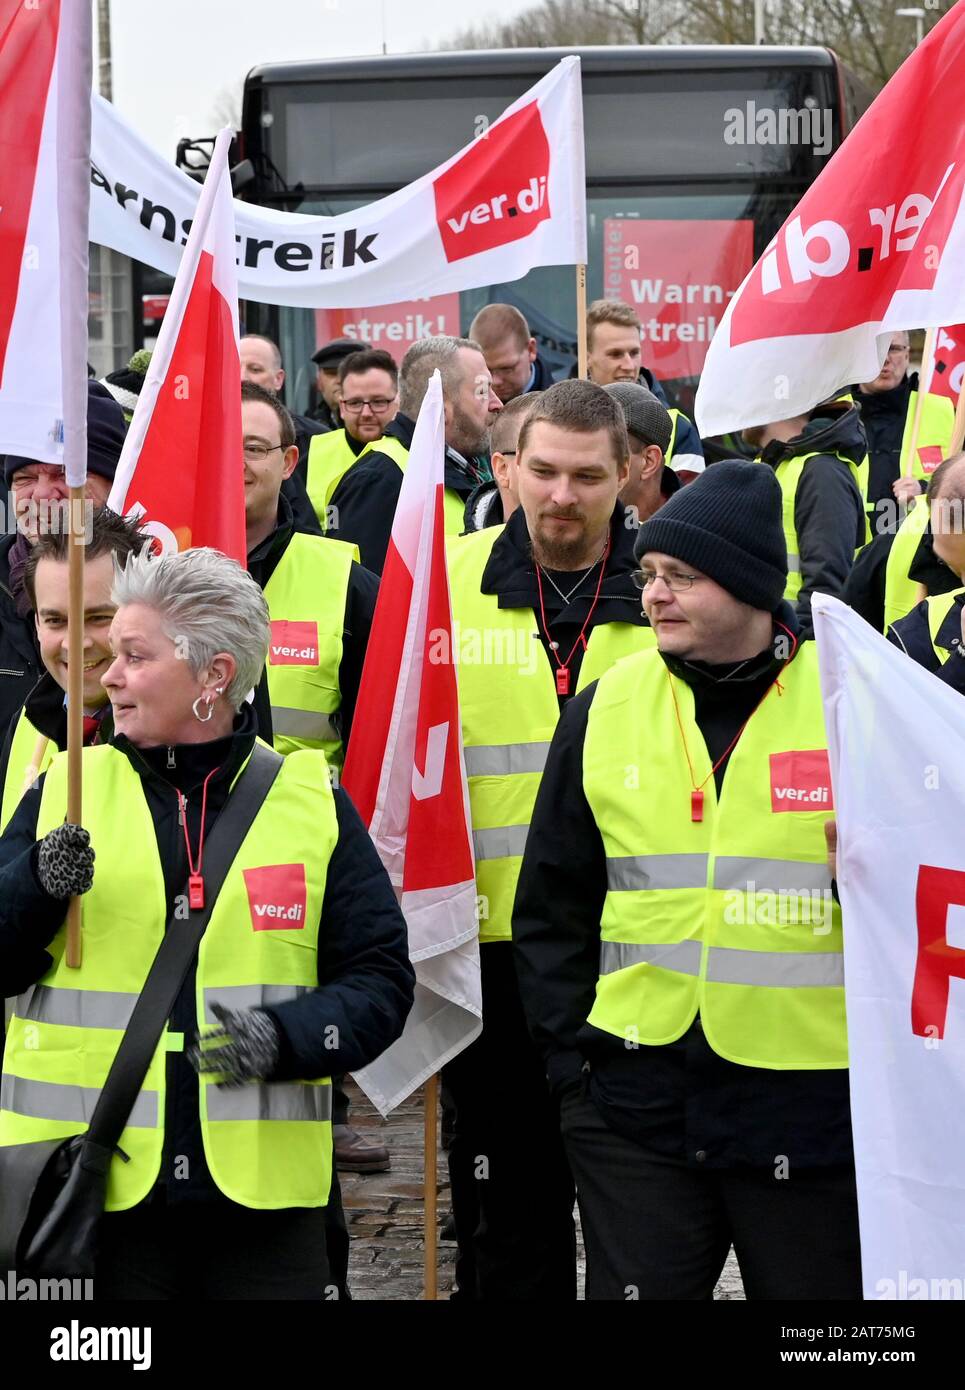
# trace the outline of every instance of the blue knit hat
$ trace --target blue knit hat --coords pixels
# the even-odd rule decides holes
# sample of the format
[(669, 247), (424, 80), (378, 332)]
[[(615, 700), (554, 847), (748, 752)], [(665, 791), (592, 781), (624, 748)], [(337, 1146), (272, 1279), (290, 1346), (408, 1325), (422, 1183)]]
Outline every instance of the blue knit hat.
[(788, 565), (782, 513), (782, 490), (772, 469), (766, 464), (727, 460), (709, 466), (694, 482), (680, 489), (652, 516), (640, 526), (633, 552), (638, 559), (647, 552), (665, 553), (707, 575), (743, 603), (771, 613), (781, 604), (786, 586)]

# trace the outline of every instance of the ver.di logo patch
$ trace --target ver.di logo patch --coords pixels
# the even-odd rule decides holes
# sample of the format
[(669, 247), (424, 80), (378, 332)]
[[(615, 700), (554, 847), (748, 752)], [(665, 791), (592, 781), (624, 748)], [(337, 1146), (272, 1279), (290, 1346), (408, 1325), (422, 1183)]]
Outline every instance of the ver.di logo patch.
[(279, 620), (271, 622), (271, 639), (269, 651), (269, 663), (274, 666), (285, 665), (306, 665), (313, 666), (318, 664), (318, 622), (300, 622)]
[(784, 812), (820, 810), (832, 810), (834, 805), (827, 750), (794, 750), (770, 756), (771, 812)]
[(253, 931), (303, 929), (306, 923), (307, 890), (304, 863), (264, 866), (244, 870), (243, 874), (248, 895)]
[(524, 238), (551, 215), (548, 196), (550, 149), (537, 102), (532, 102), (489, 128), (485, 136), (478, 138), (465, 155), (434, 181), (436, 216), (446, 257), (450, 263)]

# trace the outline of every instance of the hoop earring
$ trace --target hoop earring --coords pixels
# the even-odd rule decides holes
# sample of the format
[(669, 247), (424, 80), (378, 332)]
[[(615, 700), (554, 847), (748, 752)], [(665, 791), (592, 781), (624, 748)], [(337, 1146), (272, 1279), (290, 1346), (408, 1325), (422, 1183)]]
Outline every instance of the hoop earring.
[(213, 701), (205, 703), (205, 707), (208, 713), (204, 716), (198, 713), (198, 706), (202, 701), (202, 696), (198, 696), (192, 705), (192, 711), (196, 719), (200, 722), (204, 723), (209, 722), (213, 715)]

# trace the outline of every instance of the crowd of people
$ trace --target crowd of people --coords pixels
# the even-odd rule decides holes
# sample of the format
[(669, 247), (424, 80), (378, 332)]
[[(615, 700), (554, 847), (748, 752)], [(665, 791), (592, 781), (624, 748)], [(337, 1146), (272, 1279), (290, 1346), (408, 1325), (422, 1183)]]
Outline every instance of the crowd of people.
[[(416, 987), (397, 896), (338, 777), (351, 729), (394, 514), (421, 404), (438, 369), (445, 407), (444, 516), (453, 618), (461, 633), (499, 633), (498, 655), (456, 665), (479, 899), (482, 1034), (443, 1069), (459, 1300), (575, 1300), (577, 1288), (575, 1202), (580, 1205), (589, 1299), (709, 1299), (733, 1245), (748, 1298), (861, 1298), (860, 1257), (849, 1104), (840, 911), (833, 876), (834, 829), (828, 765), (811, 611), (814, 593), (836, 594), (945, 683), (965, 692), (965, 454), (949, 455), (954, 413), (945, 397), (918, 398), (907, 333), (895, 333), (881, 373), (794, 417), (705, 442), (641, 359), (641, 324), (632, 306), (603, 299), (587, 312), (587, 377), (554, 381), (520, 310), (490, 303), (459, 336), (418, 340), (401, 359), (348, 337), (319, 347), (314, 418), (289, 411), (279, 346), (260, 334), (240, 340), (247, 569), (209, 549), (156, 557), (137, 526), (105, 506), (146, 365), (143, 355), (89, 388), (84, 640), (84, 824), (66, 820), (68, 537), (51, 521), (68, 495), (61, 468), (20, 457), (3, 461), (17, 525), (0, 543), (0, 986), (8, 1001), (0, 1118), (0, 1148), (67, 1137), (90, 1118), (167, 928), (194, 911), (210, 915), (111, 1165), (94, 1277), (97, 1298), (347, 1298), (348, 1246), (337, 1172), (385, 1170), (391, 1154), (354, 1131), (341, 1078), (371, 1062), (401, 1035)], [(205, 902), (204, 842), (244, 814), (248, 824)], [(82, 896), (85, 950), (79, 970), (65, 963), (66, 907)]]

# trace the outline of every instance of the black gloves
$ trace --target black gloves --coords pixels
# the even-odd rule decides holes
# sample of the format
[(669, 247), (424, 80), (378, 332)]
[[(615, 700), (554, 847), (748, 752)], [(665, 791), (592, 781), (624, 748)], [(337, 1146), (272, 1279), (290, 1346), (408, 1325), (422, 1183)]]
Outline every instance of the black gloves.
[(82, 826), (66, 823), (50, 831), (39, 843), (36, 864), (37, 877), (42, 887), (51, 897), (62, 899), (85, 893), (92, 887), (95, 852), (90, 846), (90, 836)]
[(279, 1031), (274, 1019), (267, 1013), (258, 1009), (232, 1011), (215, 1002), (211, 1010), (222, 1026), (199, 1036), (187, 1052), (190, 1063), (200, 1073), (222, 1073), (224, 1078), (216, 1084), (229, 1088), (241, 1086), (249, 1082), (268, 1079), (278, 1062), (280, 1051)]

